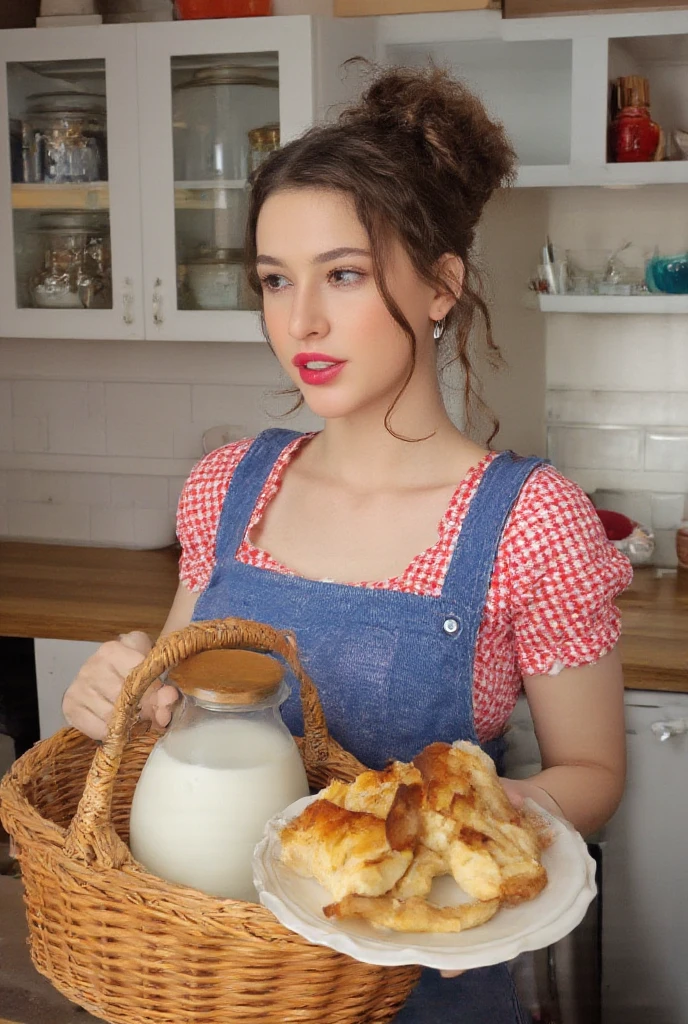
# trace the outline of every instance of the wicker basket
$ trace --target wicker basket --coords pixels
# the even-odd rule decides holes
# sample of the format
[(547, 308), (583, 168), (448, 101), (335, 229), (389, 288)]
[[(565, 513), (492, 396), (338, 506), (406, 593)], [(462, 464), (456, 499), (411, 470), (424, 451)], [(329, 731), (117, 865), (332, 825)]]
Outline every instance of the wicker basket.
[(36, 968), (70, 999), (111, 1024), (348, 1024), (391, 1021), (420, 976), (417, 967), (384, 968), (366, 965), (324, 947), (315, 946), (284, 928), (261, 905), (214, 898), (192, 889), (168, 883), (146, 872), (132, 857), (127, 846), (129, 810), (136, 782), (157, 735), (133, 726), (139, 701), (150, 684), (164, 671), (192, 655), (208, 649), (241, 647), (277, 654), (287, 662), (300, 682), (305, 728), (301, 747), (310, 783), (316, 789), (335, 777), (351, 781), (363, 766), (329, 737), (316, 687), (301, 668), (293, 635), (245, 620), (229, 619), (195, 624), (160, 639), (143, 663), (128, 676), (114, 711), (109, 734), (101, 746), (69, 728), (36, 745), (15, 763), (0, 785), (0, 814), (5, 828), (15, 840), (25, 888), (32, 957)]

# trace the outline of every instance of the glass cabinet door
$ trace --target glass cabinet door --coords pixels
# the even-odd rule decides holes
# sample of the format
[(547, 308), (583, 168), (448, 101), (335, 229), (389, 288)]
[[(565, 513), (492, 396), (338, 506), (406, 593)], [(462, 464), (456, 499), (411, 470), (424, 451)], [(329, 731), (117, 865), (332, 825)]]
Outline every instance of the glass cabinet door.
[(139, 76), (147, 336), (176, 340), (256, 341), (261, 339), (257, 299), (248, 286), (243, 261), (249, 174), (272, 150), (312, 121), (311, 19), (306, 17), (225, 20), (202, 24), (139, 26)]
[(2, 335), (48, 337), (113, 338), (142, 337), (140, 211), (138, 191), (138, 146), (136, 92), (135, 34), (128, 25), (115, 32), (90, 29), (35, 29), (0, 34), (1, 76), (0, 144), (6, 152), (0, 179), (0, 294), (2, 298)]

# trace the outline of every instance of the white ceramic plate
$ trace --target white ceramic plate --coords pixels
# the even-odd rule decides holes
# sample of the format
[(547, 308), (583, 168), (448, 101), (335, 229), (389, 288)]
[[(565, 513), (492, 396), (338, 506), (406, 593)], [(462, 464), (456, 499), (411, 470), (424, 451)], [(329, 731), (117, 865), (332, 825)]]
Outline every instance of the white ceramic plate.
[[(261, 902), (286, 927), (317, 945), (323, 945), (369, 964), (392, 966), (415, 964), (445, 970), (462, 970), (492, 965), (512, 959), (523, 952), (548, 946), (564, 937), (579, 924), (596, 893), (595, 865), (581, 836), (569, 825), (528, 801), (547, 821), (555, 839), (543, 854), (542, 861), (548, 873), (548, 884), (537, 897), (516, 907), (502, 909), (487, 923), (459, 934), (404, 933), (377, 929), (362, 919), (335, 921), (326, 919), (321, 908), (333, 900), (327, 890), (314, 880), (301, 878), (279, 861), (279, 832), (285, 823), (300, 813), (316, 797), (306, 797), (294, 803), (267, 824), (264, 836), (254, 852), (254, 882)], [(429, 899), (439, 905), (454, 905), (469, 901), (469, 897), (458, 887), (449, 875), (435, 880)]]

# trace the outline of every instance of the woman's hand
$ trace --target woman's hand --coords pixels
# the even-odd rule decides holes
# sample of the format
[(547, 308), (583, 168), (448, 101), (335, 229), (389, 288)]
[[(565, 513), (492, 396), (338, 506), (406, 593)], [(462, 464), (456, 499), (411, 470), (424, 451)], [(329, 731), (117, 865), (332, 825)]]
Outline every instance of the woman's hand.
[[(143, 632), (135, 631), (122, 635), (118, 640), (105, 643), (86, 661), (63, 697), (62, 710), (68, 723), (93, 739), (100, 740), (105, 738), (114, 706), (125, 679), (144, 659), (152, 647), (151, 639)], [(173, 686), (163, 685), (158, 681), (148, 689), (141, 703), (140, 717), (164, 729), (171, 717), (172, 708), (178, 697), (177, 691)]]

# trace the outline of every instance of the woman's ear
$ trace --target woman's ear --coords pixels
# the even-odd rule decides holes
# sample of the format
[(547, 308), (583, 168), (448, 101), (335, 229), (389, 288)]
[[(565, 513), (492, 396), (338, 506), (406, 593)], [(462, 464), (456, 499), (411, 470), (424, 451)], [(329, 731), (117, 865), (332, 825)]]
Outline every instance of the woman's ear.
[(443, 319), (451, 310), (459, 299), (462, 292), (465, 275), (465, 266), (460, 257), (451, 253), (446, 253), (439, 260), (436, 268), (438, 280), (442, 283), (437, 289), (433, 296), (430, 311), (430, 318), (436, 321)]

